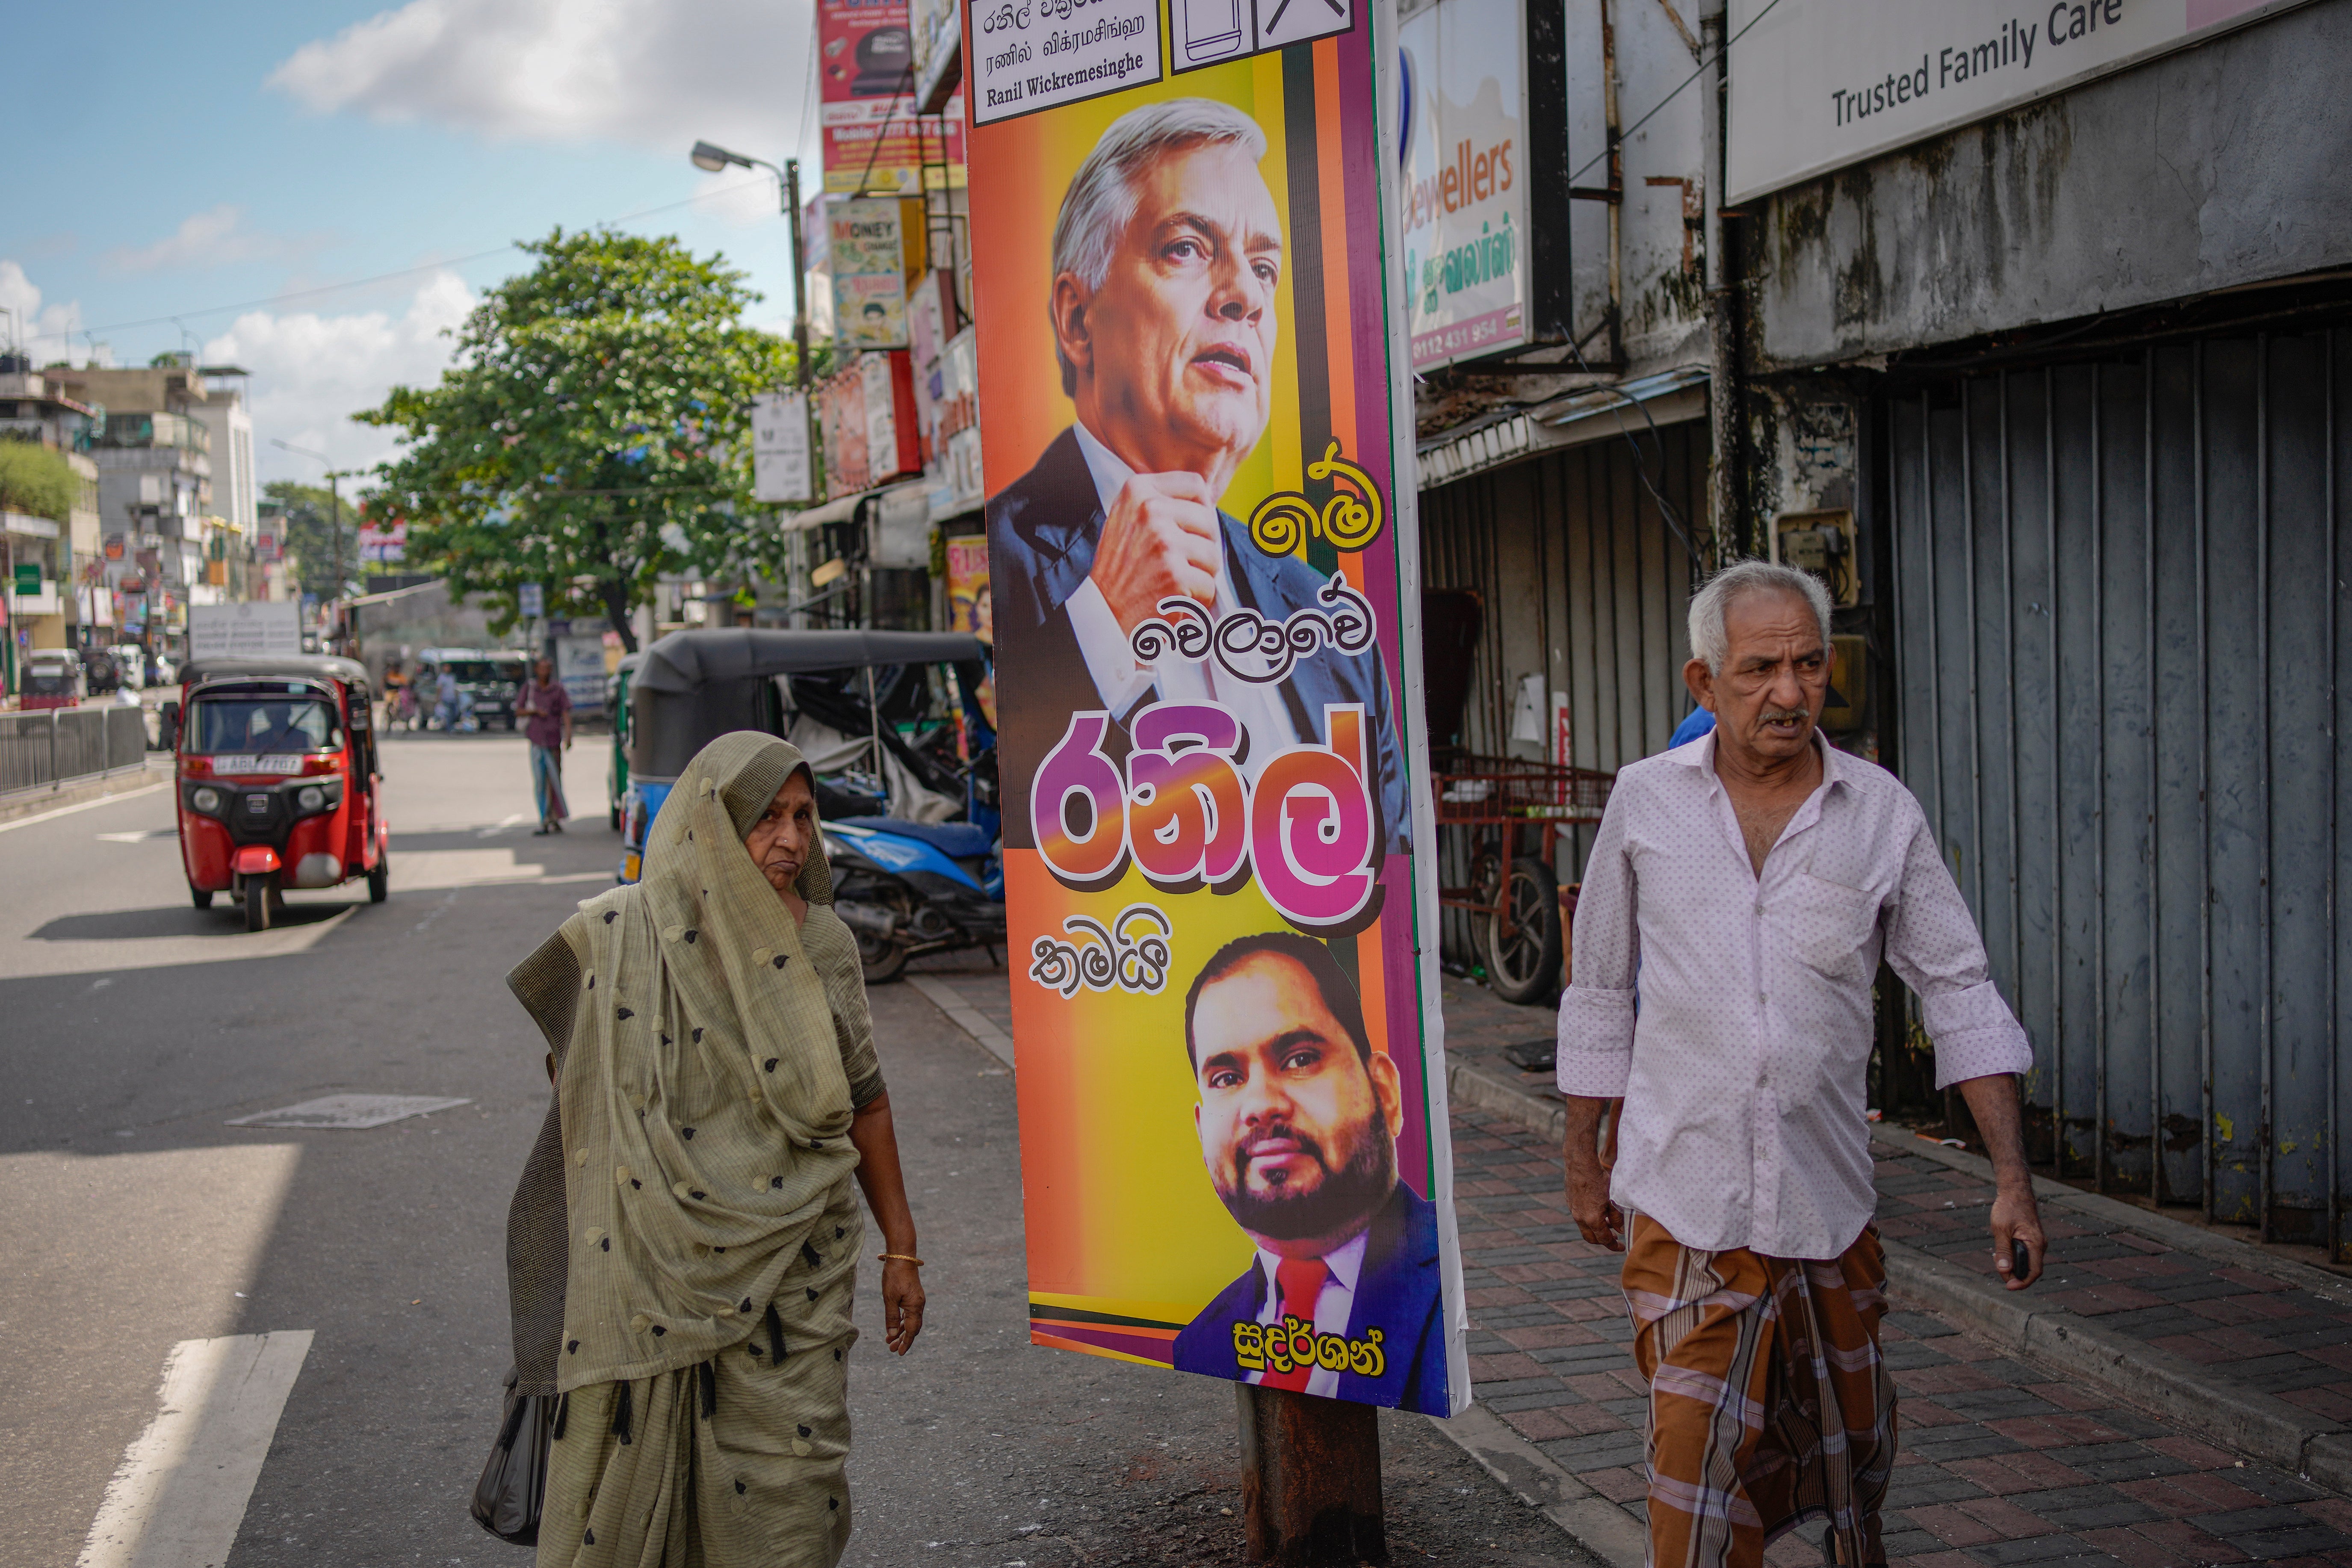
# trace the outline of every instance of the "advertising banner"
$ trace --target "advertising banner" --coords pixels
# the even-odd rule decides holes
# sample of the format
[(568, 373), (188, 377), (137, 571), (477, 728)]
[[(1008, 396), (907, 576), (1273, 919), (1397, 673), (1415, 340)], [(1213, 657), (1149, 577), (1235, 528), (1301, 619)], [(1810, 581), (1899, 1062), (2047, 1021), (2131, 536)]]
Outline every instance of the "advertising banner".
[(808, 406), (804, 394), (782, 391), (755, 395), (752, 401), (753, 464), (753, 500), (764, 503), (805, 502), (814, 499), (812, 465), (810, 461)]
[(189, 607), (188, 613), (188, 652), (191, 658), (293, 657), (301, 653), (299, 606), (290, 602), (255, 601)]
[(827, 257), (833, 295), (836, 361), (865, 350), (906, 347), (908, 342), (906, 236), (902, 201), (891, 198), (830, 201), (826, 205)]
[(1351, 1401), (1450, 1415), (1469, 1403), (1437, 994), (1434, 865), (1419, 701), (1419, 603), (1409, 384), (1396, 246), (1393, 9), (1369, 2), (1200, 5), (1190, 0), (1104, 0), (1080, 12), (974, 1), (964, 45), (976, 110), (971, 229), (1033, 1341), (1047, 1346)]
[(363, 521), (358, 530), (359, 552), (362, 560), (382, 563), (400, 562), (404, 559), (407, 528), (404, 520), (385, 524)]
[(2292, 6), (2303, 0), (2067, 0), (2019, 6), (1991, 0), (1730, 0), (1727, 19), (1733, 39), (1727, 182), (1735, 203), (1963, 124)]
[(906, 0), (819, 0), (817, 10), (824, 188), (827, 193), (919, 195), (925, 186), (924, 165), (933, 165), (930, 184), (961, 186), (964, 181), (963, 113), (961, 99), (951, 101), (944, 117), (919, 120), (915, 116), (915, 45)]
[(1436, 0), (1401, 22), (1403, 184), (1400, 198), (1412, 362), (1416, 372), (1521, 344), (1528, 341), (1528, 167), (1523, 91), (1525, 23), (1519, 5), (1491, 0)]
[(866, 383), (862, 371), (855, 364), (817, 384), (816, 395), (824, 451), (827, 496), (837, 499), (872, 487), (867, 448)]

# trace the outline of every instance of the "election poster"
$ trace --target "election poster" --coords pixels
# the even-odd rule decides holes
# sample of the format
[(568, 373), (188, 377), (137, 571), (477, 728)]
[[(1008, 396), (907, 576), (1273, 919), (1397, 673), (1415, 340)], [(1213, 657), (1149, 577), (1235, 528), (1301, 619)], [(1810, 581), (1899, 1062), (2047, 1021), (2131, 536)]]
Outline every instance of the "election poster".
[(1434, 867), (1422, 716), (1409, 356), (1399, 278), (1393, 1), (1100, 0), (1083, 10), (971, 0), (964, 47), (973, 115), (970, 226), (1033, 1342), (1076, 1352), (1360, 1403), (1452, 1415), (1470, 1399), (1437, 997)]

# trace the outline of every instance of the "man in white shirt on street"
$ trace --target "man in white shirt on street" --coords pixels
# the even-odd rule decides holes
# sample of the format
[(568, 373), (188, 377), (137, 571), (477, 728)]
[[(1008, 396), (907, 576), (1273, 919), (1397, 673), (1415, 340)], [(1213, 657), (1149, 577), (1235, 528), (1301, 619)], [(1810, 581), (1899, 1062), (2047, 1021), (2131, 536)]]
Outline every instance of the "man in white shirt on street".
[[(1574, 928), (1573, 982), (1559, 1004), (1557, 1084), (1567, 1100), (1566, 1195), (1583, 1237), (1627, 1254), (1622, 1277), (1637, 1363), (1651, 1384), (1647, 1511), (1653, 1568), (1759, 1564), (1769, 1542), (1802, 1522), (1826, 1521), (1829, 1559), (1862, 1568), (1885, 1562), (1878, 1519), (1895, 1456), (1895, 1386), (1877, 1352), (1884, 1283), (1864, 1103), (1881, 955), (1918, 996), (1942, 1087), (1958, 1087), (1976, 1120), (1998, 1178), (1990, 1220), (1994, 1269), (2016, 1290), (2040, 1277), (2045, 1244), (2022, 1148), (2015, 1076), (2032, 1066), (2027, 1038), (1990, 980), (1983, 944), (1915, 797), (1886, 771), (1829, 747), (1816, 729), (1829, 687), (1831, 604), (1819, 581), (1792, 568), (1748, 561), (1723, 571), (1693, 598), (1686, 684), (1717, 722), (1712, 733), (1621, 771), (1585, 871)], [(1615, 1101), (1614, 1163), (1604, 1158), (1599, 1134)]]

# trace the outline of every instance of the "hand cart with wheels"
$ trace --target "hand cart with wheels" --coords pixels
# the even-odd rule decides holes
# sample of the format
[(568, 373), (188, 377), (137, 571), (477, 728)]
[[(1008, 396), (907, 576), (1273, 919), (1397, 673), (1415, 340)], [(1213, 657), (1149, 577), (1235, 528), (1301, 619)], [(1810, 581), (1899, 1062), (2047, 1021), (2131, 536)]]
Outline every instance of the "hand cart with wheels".
[[(1435, 820), (1439, 829), (1459, 829), (1468, 835), (1469, 884), (1440, 888), (1440, 906), (1469, 913), (1493, 989), (1504, 1000), (1520, 1005), (1545, 1001), (1561, 984), (1567, 928), (1572, 917), (1575, 887), (1562, 891), (1554, 870), (1558, 840), (1562, 827), (1600, 822), (1614, 773), (1449, 750), (1433, 759), (1444, 771), (1433, 773)], [(1537, 853), (1522, 853), (1531, 839), (1540, 844)]]

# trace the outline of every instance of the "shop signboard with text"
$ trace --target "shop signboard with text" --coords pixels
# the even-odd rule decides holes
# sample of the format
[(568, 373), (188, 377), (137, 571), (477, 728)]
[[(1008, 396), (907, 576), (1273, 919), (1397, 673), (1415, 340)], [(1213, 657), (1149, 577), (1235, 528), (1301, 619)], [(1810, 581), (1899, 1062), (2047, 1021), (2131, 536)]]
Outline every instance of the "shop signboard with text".
[(919, 119), (915, 113), (915, 47), (907, 0), (817, 0), (819, 97), (823, 132), (824, 191), (846, 195), (919, 195), (925, 187), (927, 164), (932, 187), (964, 184), (963, 113), (960, 99), (940, 117)]
[(963, 47), (974, 117), (970, 236), (1005, 858), (1033, 1341), (1067, 1350), (1357, 1402), (1450, 1415), (1469, 1400), (1437, 992), (1433, 847), (1419, 700), (1419, 569), (1397, 199), (1394, 0), (1099, 0), (1083, 8), (971, 0)]
[(1523, 75), (1525, 20), (1519, 5), (1500, 0), (1439, 0), (1408, 15), (1400, 26), (1403, 163), (1401, 224), (1413, 369), (1420, 371), (1520, 345), (1530, 338), (1528, 292), (1529, 179)]
[(1729, 0), (1731, 101), (1727, 170), (1729, 200), (1738, 202), (1972, 121), (2300, 4), (2301, 0)]

